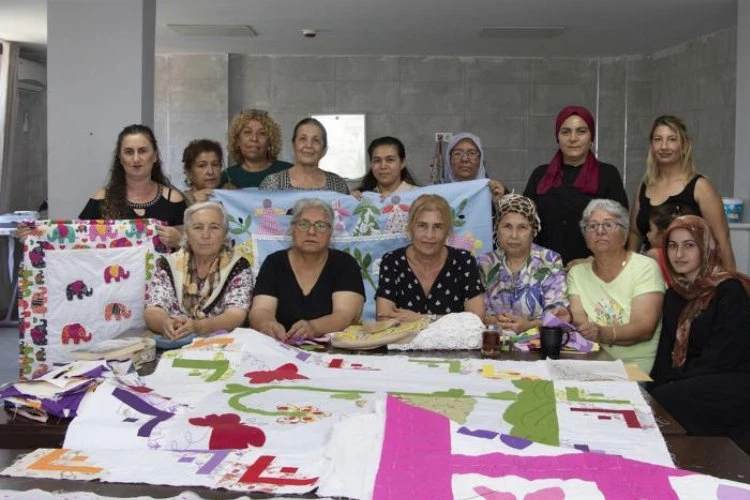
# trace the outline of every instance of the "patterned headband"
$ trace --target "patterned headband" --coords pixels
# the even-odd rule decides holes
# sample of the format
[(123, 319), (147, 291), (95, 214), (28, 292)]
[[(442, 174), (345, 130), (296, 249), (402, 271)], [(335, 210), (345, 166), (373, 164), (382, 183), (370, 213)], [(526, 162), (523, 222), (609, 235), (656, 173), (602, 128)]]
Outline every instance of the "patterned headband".
[(515, 193), (511, 193), (501, 197), (497, 204), (497, 221), (501, 220), (504, 215), (508, 213), (517, 213), (527, 218), (532, 226), (534, 238), (538, 234), (541, 229), (541, 224), (535, 204), (531, 199)]

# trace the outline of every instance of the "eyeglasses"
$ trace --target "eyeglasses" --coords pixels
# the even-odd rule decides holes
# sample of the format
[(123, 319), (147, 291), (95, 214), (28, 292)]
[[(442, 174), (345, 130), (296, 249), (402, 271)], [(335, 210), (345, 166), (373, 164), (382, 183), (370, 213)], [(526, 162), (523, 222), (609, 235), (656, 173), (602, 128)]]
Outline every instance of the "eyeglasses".
[(453, 150), (450, 155), (452, 159), (457, 160), (461, 160), (465, 155), (469, 160), (473, 160), (479, 157), (480, 153), (476, 150), (470, 150), (466, 151), (460, 150)]
[(598, 232), (601, 227), (605, 232), (610, 232), (614, 230), (619, 227), (625, 227), (621, 224), (613, 221), (606, 221), (602, 223), (587, 223), (582, 226), (585, 231), (591, 233)]
[(318, 221), (314, 223), (305, 219), (301, 219), (303, 220), (298, 220), (295, 224), (299, 230), (307, 232), (312, 226), (316, 233), (323, 233), (327, 232), (331, 230), (331, 226), (328, 222), (322, 221)]

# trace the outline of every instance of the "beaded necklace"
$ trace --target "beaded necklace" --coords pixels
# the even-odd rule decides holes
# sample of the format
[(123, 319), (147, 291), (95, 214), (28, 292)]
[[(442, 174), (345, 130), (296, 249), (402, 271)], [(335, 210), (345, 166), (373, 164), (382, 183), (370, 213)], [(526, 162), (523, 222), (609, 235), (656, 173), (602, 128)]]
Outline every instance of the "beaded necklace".
[(135, 210), (139, 209), (143, 210), (148, 208), (152, 206), (157, 203), (162, 196), (163, 190), (163, 186), (160, 184), (158, 184), (157, 192), (154, 198), (146, 202), (133, 202), (128, 199), (127, 203), (129, 207)]

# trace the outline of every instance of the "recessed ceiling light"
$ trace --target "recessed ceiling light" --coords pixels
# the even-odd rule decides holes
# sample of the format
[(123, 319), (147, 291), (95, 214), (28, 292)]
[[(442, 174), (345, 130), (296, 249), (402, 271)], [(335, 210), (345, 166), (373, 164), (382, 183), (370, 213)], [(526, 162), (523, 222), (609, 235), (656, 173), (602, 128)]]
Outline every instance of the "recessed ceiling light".
[(522, 39), (545, 38), (550, 38), (558, 36), (565, 32), (568, 28), (561, 26), (547, 26), (515, 27), (504, 27), (481, 27), (479, 38), (489, 38)]
[(209, 25), (187, 24), (168, 24), (167, 27), (180, 36), (201, 36), (224, 37), (240, 36), (251, 37), (257, 36), (257, 34), (250, 25)]

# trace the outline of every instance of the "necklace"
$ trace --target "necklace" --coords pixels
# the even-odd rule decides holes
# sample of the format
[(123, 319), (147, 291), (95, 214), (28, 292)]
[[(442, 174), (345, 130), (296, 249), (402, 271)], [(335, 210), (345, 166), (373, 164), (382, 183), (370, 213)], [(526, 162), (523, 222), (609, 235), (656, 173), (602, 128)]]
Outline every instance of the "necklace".
[(133, 209), (146, 209), (152, 206), (157, 203), (162, 196), (163, 190), (163, 186), (160, 184), (158, 184), (157, 192), (154, 198), (146, 202), (133, 202), (129, 200), (127, 202), (128, 206)]

